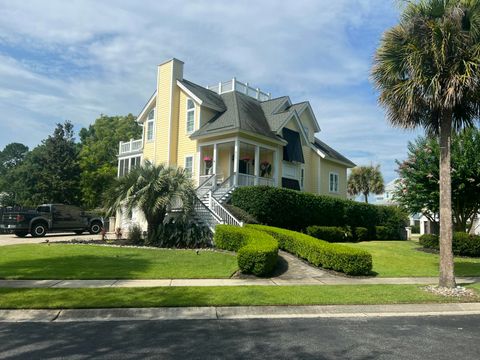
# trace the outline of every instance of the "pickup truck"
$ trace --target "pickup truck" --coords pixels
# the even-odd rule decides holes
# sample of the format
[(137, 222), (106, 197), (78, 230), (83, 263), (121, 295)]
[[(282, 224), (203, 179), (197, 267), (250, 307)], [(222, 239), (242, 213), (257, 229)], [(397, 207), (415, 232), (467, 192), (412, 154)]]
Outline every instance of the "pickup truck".
[(9, 212), (3, 214), (0, 225), (1, 229), (12, 232), (19, 237), (26, 237), (29, 233), (34, 237), (42, 237), (51, 232), (72, 232), (79, 234), (87, 231), (93, 234), (97, 234), (101, 232), (104, 224), (102, 218), (85, 212), (75, 206), (59, 204), (45, 204), (38, 206), (36, 210)]

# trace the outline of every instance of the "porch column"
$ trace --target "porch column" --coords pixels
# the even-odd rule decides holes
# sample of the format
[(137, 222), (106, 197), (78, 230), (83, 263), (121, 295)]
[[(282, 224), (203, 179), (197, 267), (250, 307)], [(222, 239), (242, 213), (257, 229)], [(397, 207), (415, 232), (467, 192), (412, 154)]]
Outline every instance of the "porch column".
[(279, 158), (278, 153), (279, 155), (278, 147), (273, 153), (273, 164), (274, 162), (273, 171), (274, 186), (279, 187), (282, 185), (280, 184), (281, 180), (279, 178), (279, 166), (280, 168), (279, 162)]
[(254, 170), (255, 179), (254, 177), (254, 185), (258, 185), (259, 181), (260, 171), (260, 147), (257, 145), (255, 145), (255, 149)]
[(213, 174), (217, 174), (217, 144), (216, 142), (213, 146), (213, 155), (212, 172)]
[(234, 185), (237, 186), (238, 184), (238, 178), (239, 166), (239, 162), (240, 142), (238, 138), (235, 139), (234, 152)]

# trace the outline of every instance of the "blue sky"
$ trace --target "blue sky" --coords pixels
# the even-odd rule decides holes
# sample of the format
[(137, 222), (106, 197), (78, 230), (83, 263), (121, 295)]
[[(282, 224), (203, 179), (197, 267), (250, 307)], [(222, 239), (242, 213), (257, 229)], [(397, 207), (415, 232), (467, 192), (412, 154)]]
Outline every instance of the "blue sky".
[(397, 21), (399, 11), (396, 0), (236, 1), (141, 1), (80, 1), (28, 1), (0, 1), (0, 148), (11, 142), (20, 142), (33, 147), (54, 130), (55, 123), (70, 119), (78, 130), (92, 123), (99, 115), (138, 114), (155, 87), (156, 65), (174, 56), (185, 62), (184, 77), (205, 86), (227, 80), (235, 76), (277, 96), (289, 95), (293, 102), (310, 100), (322, 130), (317, 136), (360, 165), (381, 164), (386, 182), (394, 178), (395, 160), (405, 157), (407, 142), (419, 134), (391, 128), (385, 119), (383, 110), (377, 106), (376, 94), (368, 77), (373, 54), (383, 32)]

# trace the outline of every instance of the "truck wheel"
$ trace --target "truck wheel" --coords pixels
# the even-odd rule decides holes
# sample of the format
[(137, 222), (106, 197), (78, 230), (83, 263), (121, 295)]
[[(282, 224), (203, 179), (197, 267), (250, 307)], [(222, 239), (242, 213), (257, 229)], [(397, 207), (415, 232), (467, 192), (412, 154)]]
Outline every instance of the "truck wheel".
[(28, 232), (18, 231), (14, 233), (16, 234), (15, 235), (18, 237), (23, 238), (27, 236), (28, 234)]
[(93, 222), (90, 227), (89, 232), (91, 234), (97, 234), (101, 232), (102, 228), (102, 224), (99, 222)]
[(34, 237), (41, 237), (45, 236), (46, 232), (47, 232), (47, 228), (46, 224), (42, 223), (36, 223), (32, 226), (31, 235)]

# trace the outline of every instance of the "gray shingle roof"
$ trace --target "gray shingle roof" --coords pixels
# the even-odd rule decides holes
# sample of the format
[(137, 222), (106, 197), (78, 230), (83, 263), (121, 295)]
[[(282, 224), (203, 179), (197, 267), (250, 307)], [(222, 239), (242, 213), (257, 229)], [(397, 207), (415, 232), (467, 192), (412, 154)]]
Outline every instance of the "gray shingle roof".
[(220, 95), (227, 111), (220, 113), (201, 127), (201, 128), (192, 134), (193, 137), (205, 135), (223, 131), (237, 129), (259, 134), (278, 140), (279, 138), (271, 130), (261, 106), (258, 101), (244, 94), (237, 92), (231, 92)]
[(219, 95), (213, 91), (196, 84), (185, 79), (179, 81), (190, 91), (202, 101), (202, 105), (207, 106), (205, 107), (213, 108), (220, 111), (225, 111), (226, 109), (225, 105), (220, 95)]
[(352, 167), (354, 167), (357, 165), (332, 148), (317, 138), (315, 138), (313, 145), (326, 155), (326, 158), (329, 160), (340, 161)]

